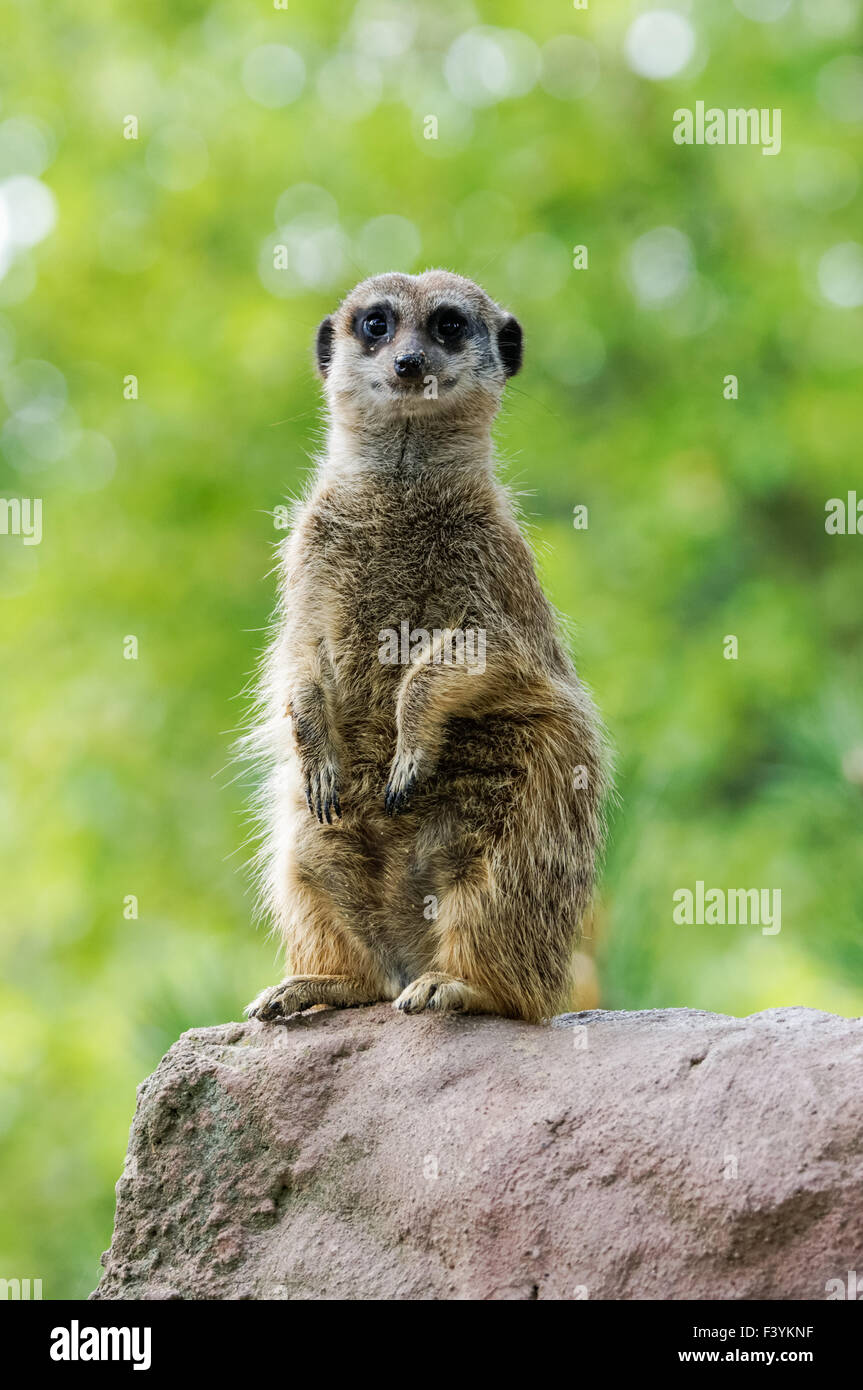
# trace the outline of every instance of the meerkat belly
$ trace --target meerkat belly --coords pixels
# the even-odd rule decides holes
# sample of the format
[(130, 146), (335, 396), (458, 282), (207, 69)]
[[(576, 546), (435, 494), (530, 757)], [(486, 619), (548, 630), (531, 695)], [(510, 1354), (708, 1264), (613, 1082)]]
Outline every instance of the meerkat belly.
[(303, 822), (321, 887), (338, 901), (342, 916), (389, 980), (403, 986), (432, 966), (438, 941), (438, 923), (451, 893), (489, 890), (492, 858), (524, 785), (524, 765), (529, 755), (527, 726), (499, 716), (449, 718), (444, 725), (442, 749), (431, 774), (419, 784), (397, 819), (387, 816), (383, 797), (396, 747), (398, 695), (406, 670), (436, 633), (451, 631), (467, 614), (481, 623), (467, 552), (476, 544), (476, 532), (437, 512), (433, 524), (424, 525), (409, 507), (395, 504), (366, 528), (355, 516), (329, 528), (325, 563), (316, 573), (315, 591), (334, 679), (332, 717), (343, 760), (342, 818), (332, 827)]
[(469, 584), (460, 580), (458, 548), (441, 540), (441, 529), (411, 524), (410, 512), (394, 504), (370, 528), (347, 526), (330, 537), (326, 570), (319, 575), (327, 650), (335, 675), (336, 719), (353, 768), (364, 787), (367, 777), (373, 780), (392, 758), (396, 729), (396, 701), (406, 668), (436, 639), (461, 641), (449, 637), (471, 601)]

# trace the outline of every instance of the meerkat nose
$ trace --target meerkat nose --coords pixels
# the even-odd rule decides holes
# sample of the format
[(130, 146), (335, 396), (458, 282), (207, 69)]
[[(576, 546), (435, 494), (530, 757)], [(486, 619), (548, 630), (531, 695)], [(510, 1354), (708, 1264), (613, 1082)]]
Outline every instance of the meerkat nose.
[(426, 364), (426, 357), (423, 351), (401, 353), (394, 361), (394, 370), (399, 377), (408, 379), (417, 378), (422, 374)]

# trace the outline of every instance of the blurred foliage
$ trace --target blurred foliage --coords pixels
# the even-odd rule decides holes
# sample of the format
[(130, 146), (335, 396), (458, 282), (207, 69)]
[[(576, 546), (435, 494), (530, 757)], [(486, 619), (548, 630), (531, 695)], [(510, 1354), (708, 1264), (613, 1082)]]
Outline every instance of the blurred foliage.
[[(682, 6), (697, 47), (678, 75), (657, 81), (633, 71), (625, 43), (639, 6), (604, 0), (585, 11), (545, 0), (313, 3), (86, 0), (4, 3), (0, 177), (38, 176), (56, 200), (56, 226), (12, 259), (0, 284), (0, 380), (9, 409), (0, 439), (0, 495), (43, 498), (42, 545), (0, 536), (4, 668), (0, 773), (3, 911), (0, 1276), (43, 1277), (46, 1297), (84, 1296), (96, 1283), (137, 1084), (184, 1028), (229, 1020), (278, 970), (274, 946), (251, 928), (243, 814), (248, 788), (230, 766), (230, 743), (272, 604), (273, 508), (302, 485), (321, 434), (311, 344), (316, 323), (364, 273), (441, 264), (475, 277), (526, 326), (525, 370), (510, 387), (497, 432), (503, 472), (519, 493), (547, 588), (571, 625), (579, 669), (595, 691), (617, 747), (619, 791), (594, 933), (606, 1007), (691, 1006), (738, 1014), (786, 1003), (856, 1014), (863, 1005), (861, 913), (861, 537), (825, 535), (824, 502), (859, 486), (862, 315), (823, 274), (824, 254), (860, 233), (858, 69), (847, 59), (859, 37), (858, 0), (773, 2), (776, 23), (753, 21), (768, 0)], [(783, 151), (675, 145), (671, 113), (697, 102), (783, 109)], [(782, 888), (782, 931), (672, 924), (672, 892), (695, 884)], [(655, 297), (657, 262), (632, 249), (658, 227), (671, 257), (670, 290)], [(452, 46), (480, 24), (516, 31), (496, 50), (494, 34)], [(288, 274), (273, 271), (271, 249), (282, 238), (290, 250)], [(589, 269), (572, 269), (573, 246), (588, 246)], [(723, 659), (724, 635), (739, 637), (739, 660)], [(575, 505), (588, 505), (589, 529), (572, 529)], [(30, 361), (49, 363), (63, 376), (33, 377)], [(723, 398), (726, 374), (739, 377), (739, 400)], [(122, 137), (128, 114), (139, 118), (138, 140)], [(126, 636), (138, 637), (138, 660), (123, 659)], [(138, 377), (138, 400), (123, 399), (128, 375)], [(428, 114), (439, 116), (438, 140), (425, 139)]]

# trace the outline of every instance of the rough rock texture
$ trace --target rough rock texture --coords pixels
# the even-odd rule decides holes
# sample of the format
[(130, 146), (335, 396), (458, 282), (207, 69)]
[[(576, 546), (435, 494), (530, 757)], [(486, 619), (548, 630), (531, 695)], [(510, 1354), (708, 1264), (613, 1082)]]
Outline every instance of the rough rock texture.
[(283, 1025), (234, 1024), (185, 1033), (140, 1089), (126, 1166), (119, 1183), (115, 1232), (96, 1299), (462, 1299), (825, 1298), (826, 1282), (863, 1267), (863, 1024), (795, 1007), (737, 1019), (686, 1010), (568, 1014), (541, 1028), (493, 1018), (405, 1017), (385, 1006), (296, 1017)]

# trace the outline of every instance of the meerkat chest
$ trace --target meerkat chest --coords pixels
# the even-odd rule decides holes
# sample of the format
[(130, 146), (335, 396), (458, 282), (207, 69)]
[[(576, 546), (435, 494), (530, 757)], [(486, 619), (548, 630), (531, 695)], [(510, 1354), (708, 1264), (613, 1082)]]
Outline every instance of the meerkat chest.
[(445, 496), (430, 497), (407, 491), (378, 492), (334, 513), (332, 506), (313, 520), (313, 539), (306, 551), (314, 585), (338, 634), (377, 635), (381, 629), (400, 629), (403, 623), (428, 627), (455, 623), (482, 588), (481, 519)]

